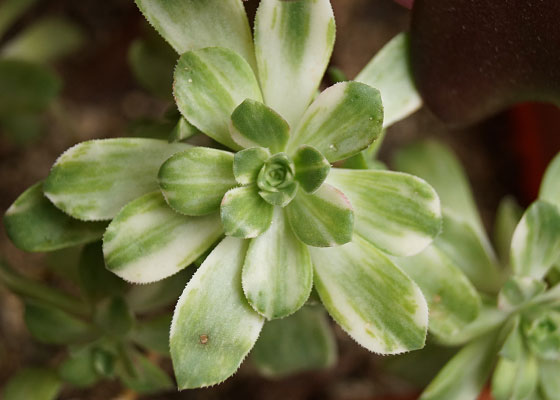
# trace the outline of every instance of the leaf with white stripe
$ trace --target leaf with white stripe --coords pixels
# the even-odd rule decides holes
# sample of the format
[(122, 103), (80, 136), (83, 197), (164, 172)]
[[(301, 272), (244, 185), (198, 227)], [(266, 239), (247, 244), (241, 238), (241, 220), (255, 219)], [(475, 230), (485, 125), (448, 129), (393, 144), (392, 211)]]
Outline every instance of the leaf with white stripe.
[(560, 360), (548, 361), (550, 360), (539, 360), (539, 370), (540, 386), (546, 400), (560, 400), (560, 379), (557, 378), (560, 376)]
[(495, 400), (519, 400), (532, 399), (531, 395), (536, 391), (537, 387), (539, 370), (537, 360), (531, 353), (525, 352), (519, 360), (513, 361), (506, 358), (500, 357), (495, 369), (492, 379), (492, 395)]
[(247, 18), (242, 2), (238, 0), (136, 0), (136, 3), (148, 21), (180, 55), (187, 51), (202, 48), (219, 46), (235, 51), (245, 58), (251, 65), (255, 65), (254, 50), (251, 34)]
[(396, 36), (381, 49), (358, 75), (355, 80), (369, 85), (376, 88), (380, 91), (385, 112), (384, 127), (388, 127), (396, 122), (400, 121), (419, 109), (422, 105), (422, 100), (414, 84), (411, 70), (409, 64), (408, 49), (409, 35), (405, 33), (401, 33)]
[(258, 189), (256, 185), (233, 188), (224, 195), (220, 209), (221, 217), (224, 231), (226, 235), (242, 238), (254, 238), (265, 232), (270, 226), (272, 222), (274, 207), (259, 196)]
[(158, 175), (160, 187), (169, 205), (175, 210), (185, 215), (200, 216), (218, 211), (222, 198), (227, 191), (237, 185), (234, 175), (233, 168), (234, 155), (229, 152), (203, 147), (195, 147), (170, 157), (161, 167)]
[(327, 177), (331, 169), (331, 165), (325, 157), (318, 150), (311, 146), (307, 145), (303, 145), (298, 148), (293, 157), (293, 160), (296, 172), (295, 178), (304, 190), (309, 193), (314, 193), (323, 183)]
[(511, 253), (510, 257), (514, 271), (517, 275), (524, 276), (529, 276), (539, 279), (545, 276), (548, 271), (560, 257), (560, 211), (556, 206), (545, 201), (535, 201), (527, 210), (518, 225), (512, 238)]
[(306, 0), (288, 1), (264, 0), (260, 2), (255, 21), (255, 47), (259, 78), (262, 86), (265, 103), (283, 116), (292, 127), (296, 125), (314, 96), (329, 62), (335, 39), (335, 24), (333, 12), (329, 0)]
[(283, 210), (279, 207), (275, 207), (275, 213), (272, 224), (266, 232), (251, 241), (244, 264), (242, 278), (243, 289), (248, 300), (254, 309), (268, 319), (283, 318), (293, 313), (302, 307), (311, 292), (313, 277), (313, 268), (307, 247), (294, 236), (285, 218)]
[(269, 151), (265, 148), (259, 147), (254, 147), (235, 153), (233, 165), (233, 173), (237, 182), (241, 185), (247, 185), (256, 182), (260, 171), (265, 163), (267, 159), (269, 159), (271, 155)]
[(340, 326), (358, 343), (373, 352), (384, 354), (396, 354), (421, 348), (425, 345), (428, 322), (428, 310), (426, 301), (419, 287), (389, 259), (373, 246), (356, 234), (352, 242), (342, 246), (325, 249), (309, 248), (315, 269), (315, 287), (325, 308)]
[(245, 148), (252, 147), (263, 147), (267, 148), (274, 154), (283, 151), (288, 141), (290, 128), (287, 122), (275, 111), (263, 104), (257, 101), (247, 99), (234, 110), (231, 116), (230, 132), (234, 141)]
[(191, 217), (178, 214), (167, 205), (160, 192), (154, 192), (141, 197), (126, 205), (108, 227), (104, 237), (103, 250), (107, 268), (122, 278), (130, 282), (141, 283), (149, 283), (163, 279), (178, 272), (189, 265), (207, 250), (222, 234), (218, 213), (202, 217)]
[(440, 198), (443, 211), (447, 214), (473, 225), (482, 239), (487, 241), (485, 231), (475, 203), (467, 176), (457, 157), (446, 146), (434, 141), (424, 141), (409, 146), (397, 152), (394, 162), (397, 169), (420, 177), (433, 186)]
[(272, 321), (266, 323), (256, 344), (251, 353), (252, 361), (263, 375), (273, 377), (282, 377), (300, 372), (327, 368), (333, 365), (337, 359), (336, 348), (336, 342), (326, 313), (321, 306), (305, 306), (289, 317)]
[(238, 54), (230, 50), (219, 47), (211, 47), (187, 52), (181, 55), (175, 70), (174, 79), (174, 94), (177, 105), (183, 116), (194, 126), (215, 140), (228, 147), (237, 150), (242, 147), (233, 141), (229, 133), (230, 118), (233, 111), (247, 98), (260, 101), (262, 97), (257, 80), (249, 64)]
[(383, 108), (379, 92), (370, 86), (356, 82), (343, 82), (332, 86), (321, 93), (310, 106), (291, 135), (287, 152), (292, 153), (302, 144), (311, 145), (320, 151), (330, 163), (350, 157), (371, 145), (381, 133), (383, 118)]
[(35, 252), (53, 251), (81, 244), (95, 241), (101, 238), (106, 227), (106, 222), (84, 222), (72, 218), (55, 207), (43, 194), (43, 183), (39, 182), (29, 188), (19, 196), (6, 212), (3, 219), (4, 225), (9, 238), (19, 248), (26, 251)]
[(560, 207), (560, 154), (558, 154), (550, 163), (546, 171), (542, 181), (539, 194), (539, 198), (547, 201)]
[(203, 387), (219, 383), (234, 374), (257, 340), (265, 319), (254, 311), (246, 301), (241, 286), (241, 274), (248, 242), (244, 240), (227, 237), (214, 249), (194, 275), (181, 296), (176, 307), (171, 327), (170, 344), (173, 366), (179, 389)]
[(311, 246), (328, 247), (340, 245), (351, 241), (354, 225), (354, 213), (351, 204), (342, 192), (329, 185), (323, 185), (314, 193), (310, 195), (301, 190), (291, 203), (286, 207), (288, 220), (293, 231), (300, 241)]
[(442, 219), (439, 198), (433, 188), (423, 180), (412, 175), (389, 171), (367, 170), (333, 169), (327, 178), (327, 182), (342, 191), (348, 198), (353, 207), (356, 216), (355, 223), (355, 232), (359, 234), (380, 249), (391, 254), (399, 256), (408, 256), (418, 253), (428, 246), (439, 233), (441, 229)]
[(45, 195), (61, 210), (78, 219), (87, 220), (108, 220), (113, 218), (123, 206), (135, 198), (158, 189), (157, 174), (162, 163), (175, 153), (192, 147), (182, 143), (169, 143), (161, 140), (133, 138), (118, 138), (83, 142), (69, 149), (58, 158), (44, 184)]
[(400, 267), (418, 284), (426, 298), (429, 310), (429, 331), (437, 337), (444, 337), (454, 336), (461, 332), (465, 326), (471, 322), (478, 316), (481, 305), (480, 296), (474, 287), (458, 267), (443, 253), (436, 246), (431, 246), (415, 256), (395, 259), (396, 264)]

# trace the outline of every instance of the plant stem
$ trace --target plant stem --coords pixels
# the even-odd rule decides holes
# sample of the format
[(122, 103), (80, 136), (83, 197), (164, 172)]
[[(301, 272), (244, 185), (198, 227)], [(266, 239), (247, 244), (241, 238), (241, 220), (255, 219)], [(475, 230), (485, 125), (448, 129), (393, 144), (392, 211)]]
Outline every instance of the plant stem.
[(76, 298), (45, 286), (21, 275), (8, 266), (4, 261), (0, 260), (0, 282), (16, 294), (23, 297), (43, 302), (77, 315), (84, 316), (89, 315), (89, 307), (83, 302)]

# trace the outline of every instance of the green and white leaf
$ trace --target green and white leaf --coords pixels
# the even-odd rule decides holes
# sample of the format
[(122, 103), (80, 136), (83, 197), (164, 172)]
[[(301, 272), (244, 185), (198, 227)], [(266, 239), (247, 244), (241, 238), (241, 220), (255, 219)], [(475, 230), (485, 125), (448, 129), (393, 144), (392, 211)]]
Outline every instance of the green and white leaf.
[(296, 174), (295, 178), (304, 190), (309, 193), (313, 193), (318, 190), (325, 180), (330, 172), (331, 166), (327, 159), (314, 147), (307, 145), (301, 145), (296, 151), (293, 157), (294, 166), (296, 170)]
[(333, 12), (329, 0), (306, 0), (290, 1), (264, 0), (260, 2), (255, 21), (255, 49), (259, 76), (266, 104), (282, 115), (292, 127), (296, 125), (315, 95), (329, 62), (335, 39), (335, 24)]
[(290, 128), (288, 124), (277, 112), (260, 102), (249, 99), (247, 99), (234, 110), (231, 116), (230, 132), (233, 139), (236, 143), (245, 148), (254, 147), (264, 147), (269, 149), (271, 153), (275, 154), (284, 150), (289, 138)]
[(254, 311), (246, 301), (241, 285), (242, 269), (248, 242), (240, 239), (226, 237), (212, 252), (197, 271), (183, 292), (176, 307), (171, 328), (170, 342), (173, 365), (179, 389), (203, 387), (219, 383), (233, 375), (256, 342), (263, 325), (264, 318)]
[(309, 107), (294, 130), (287, 147), (287, 153), (295, 152), (300, 145), (305, 144), (313, 146), (323, 154), (330, 163), (350, 157), (371, 145), (381, 133), (383, 118), (383, 108), (379, 91), (367, 85), (356, 82), (344, 82), (333, 85), (321, 93)]
[(233, 171), (234, 155), (230, 152), (204, 147), (196, 147), (174, 155), (162, 164), (158, 175), (160, 187), (168, 204), (175, 210), (183, 214), (195, 216), (205, 215), (218, 211), (222, 198), (227, 191), (237, 185)]
[(409, 62), (409, 35), (406, 33), (400, 33), (391, 40), (381, 49), (358, 75), (355, 80), (369, 85), (376, 88), (380, 91), (385, 112), (384, 127), (388, 127), (396, 122), (400, 121), (419, 109), (422, 105), (422, 100), (415, 86)]
[(39, 252), (52, 251), (94, 241), (101, 238), (106, 227), (106, 222), (84, 222), (72, 218), (55, 207), (43, 194), (43, 183), (39, 182), (29, 188), (21, 194), (5, 213), (3, 220), (6, 231), (12, 242), (19, 248), (26, 251)]
[(254, 50), (248, 20), (241, 0), (207, 0), (203, 1), (191, 0), (136, 0), (136, 3), (148, 21), (179, 54), (196, 49), (217, 46), (227, 48), (238, 53), (246, 59), (251, 65), (255, 65)]
[(418, 253), (428, 246), (440, 232), (442, 221), (440, 204), (438, 196), (432, 187), (423, 180), (412, 175), (389, 171), (367, 170), (333, 169), (327, 178), (327, 182), (342, 191), (348, 198), (354, 209), (355, 215), (355, 232), (359, 234), (380, 249), (391, 254), (399, 256), (408, 256)]
[(556, 360), (556, 361), (539, 360), (539, 374), (540, 386), (543, 396), (547, 400), (560, 400), (560, 381), (558, 378), (560, 375), (560, 361)]
[(456, 156), (446, 146), (434, 141), (424, 141), (409, 146), (397, 152), (394, 161), (396, 168), (402, 171), (421, 177), (434, 187), (440, 198), (444, 213), (453, 217), (471, 224), (483, 242), (487, 241), (485, 231), (474, 201), (467, 176)]
[(513, 269), (516, 274), (523, 276), (529, 276), (539, 279), (545, 276), (548, 271), (560, 257), (560, 209), (554, 205), (545, 201), (536, 201), (526, 211), (518, 225), (513, 235), (511, 247), (511, 260)]
[(26, 367), (15, 373), (6, 384), (2, 391), (2, 400), (55, 400), (60, 392), (62, 384), (54, 371), (46, 368), (32, 368)]
[(479, 290), (489, 293), (497, 293), (501, 287), (504, 277), (497, 261), (491, 249), (474, 228), (472, 224), (462, 219), (458, 219), (444, 213), (442, 234), (435, 240), (434, 244), (448, 256), (463, 272), (475, 286)]
[(116, 139), (94, 140), (81, 143), (64, 152), (57, 160), (44, 184), (45, 195), (60, 209), (75, 218), (85, 220), (108, 220), (113, 218), (125, 204), (142, 195), (158, 189), (157, 174), (162, 163), (174, 153), (188, 149), (190, 145), (179, 143), (169, 143), (161, 140), (133, 138), (120, 138)]
[(248, 249), (243, 268), (242, 279), (243, 290), (247, 299), (254, 309), (268, 319), (283, 318), (300, 309), (309, 297), (312, 288), (313, 278), (313, 268), (307, 247), (295, 237), (284, 215), (284, 211), (276, 206), (271, 227), (263, 234), (251, 241)]
[(168, 139), (169, 142), (176, 142), (183, 141), (197, 134), (202, 133), (198, 129), (188, 122), (184, 117), (180, 117), (180, 118), (176, 125), (171, 132)]
[(508, 309), (512, 309), (527, 303), (528, 302), (545, 291), (546, 287), (546, 283), (538, 279), (530, 277), (525, 277), (513, 276), (505, 282), (498, 296), (498, 303), (500, 308), (505, 310)]
[(541, 185), (539, 195), (539, 199), (547, 201), (560, 207), (560, 154), (558, 154), (550, 163), (544, 175)]
[(492, 394), (495, 400), (523, 400), (529, 398), (535, 391), (537, 387), (539, 370), (536, 358), (530, 353), (526, 353), (521, 359), (514, 361), (501, 357), (498, 362), (492, 380)]
[(311, 246), (328, 247), (344, 244), (351, 241), (354, 225), (354, 214), (352, 206), (344, 194), (337, 189), (329, 185), (322, 185), (313, 195), (300, 191), (294, 199), (286, 208), (288, 220), (295, 235), (304, 243)]
[(233, 188), (224, 195), (220, 209), (220, 212), (223, 228), (226, 235), (242, 238), (254, 238), (265, 232), (270, 226), (272, 222), (274, 207), (268, 203), (259, 196), (258, 189), (256, 185)]
[(430, 246), (419, 254), (412, 257), (395, 258), (396, 264), (404, 270), (421, 289), (428, 303), (430, 320), (429, 329), (437, 338), (457, 335), (471, 322), (477, 317), (481, 306), (481, 300), (479, 294), (462, 272), (448, 257), (435, 246)]
[(451, 359), (424, 391), (419, 400), (473, 400), (477, 399), (487, 380), (495, 363), (496, 355), (499, 345), (496, 338), (497, 334), (493, 333), (470, 343)]
[(5, 117), (12, 117), (16, 114), (30, 114), (44, 111), (55, 97), (57, 96), (62, 86), (60, 78), (47, 67), (24, 61), (7, 59), (5, 60), (0, 60), (0, 116)]
[(508, 196), (502, 199), (498, 207), (493, 233), (493, 241), (499, 257), (503, 264), (507, 265), (509, 261), (509, 255), (511, 247), (511, 242), (515, 229), (523, 214), (523, 211), (519, 205), (513, 197)]
[(265, 148), (259, 147), (254, 147), (235, 153), (233, 165), (233, 173), (237, 182), (241, 185), (247, 185), (256, 182), (260, 171), (266, 161), (271, 155), (269, 151)]
[[(215, 140), (232, 149), (237, 150), (241, 148), (231, 137), (229, 129), (231, 113), (245, 100), (249, 99), (261, 101), (262, 97), (257, 80), (249, 64), (238, 54), (223, 47), (211, 47), (185, 53), (181, 55), (175, 70), (174, 79), (174, 94), (177, 105), (183, 116), (194, 126)], [(210, 25), (215, 27), (215, 22)], [(234, 0), (224, 0), (230, 2)]]
[(0, 52), (0, 56), (7, 58), (22, 60), (38, 63), (51, 63), (74, 52), (84, 44), (85, 40), (84, 34), (78, 26), (71, 22), (65, 19), (57, 17), (46, 17), (36, 22), (19, 34), (4, 44)]
[(217, 213), (201, 217), (184, 216), (176, 213), (166, 204), (160, 192), (153, 192), (135, 200), (122, 209), (108, 227), (104, 237), (103, 249), (107, 268), (114, 273), (129, 282), (142, 283), (148, 283), (160, 280), (173, 275), (189, 265), (208, 249), (222, 234), (222, 230)]
[(33, 337), (40, 342), (52, 344), (61, 344), (65, 345), (89, 339), (95, 337), (96, 333), (93, 326), (59, 309), (37, 302), (27, 301), (25, 307), (25, 313), (24, 318), (27, 328)]
[(425, 343), (428, 321), (428, 310), (426, 301), (419, 287), (389, 259), (373, 246), (356, 234), (353, 241), (345, 245), (325, 249), (309, 248), (315, 269), (315, 287), (325, 308), (340, 326), (356, 341), (370, 351), (383, 354), (396, 354), (421, 348)]
[(252, 361), (263, 375), (273, 377), (282, 377), (300, 372), (328, 368), (334, 365), (337, 357), (336, 350), (336, 343), (326, 313), (320, 306), (305, 306), (289, 317), (272, 321), (266, 323), (256, 344), (251, 353)]

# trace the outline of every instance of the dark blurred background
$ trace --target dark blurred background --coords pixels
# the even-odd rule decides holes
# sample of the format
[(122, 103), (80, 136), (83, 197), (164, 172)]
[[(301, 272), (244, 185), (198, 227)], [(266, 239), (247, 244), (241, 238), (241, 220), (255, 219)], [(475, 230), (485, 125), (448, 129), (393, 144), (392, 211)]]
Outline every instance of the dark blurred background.
[[(25, 146), (15, 143), (0, 132), (0, 210), (2, 214), (25, 188), (46, 177), (57, 156), (69, 147), (84, 140), (129, 135), (133, 121), (141, 117), (160, 117), (168, 104), (151, 96), (139, 86), (132, 74), (128, 61), (128, 50), (132, 41), (150, 30), (132, 0), (49, 0), (40, 2), (9, 31), (4, 40), (39, 17), (47, 14), (64, 16), (78, 24), (85, 32), (86, 40), (81, 49), (54, 66), (64, 81), (62, 93), (53, 109), (45, 118), (46, 132)], [(485, 223), (490, 226), (498, 203), (505, 194), (513, 194), (524, 207), (534, 199), (543, 172), (548, 162), (560, 148), (560, 119), (557, 107), (526, 104), (511, 109), (469, 128), (449, 129), (425, 108), (389, 129), (380, 157), (390, 165), (392, 152), (399, 147), (422, 138), (435, 138), (450, 145), (458, 155), (466, 169)], [(342, 399), (346, 400), (371, 399), (382, 400), (415, 398), (419, 389), (409, 380), (396, 377), (382, 367), (386, 361), (362, 349), (338, 329), (339, 360), (335, 367), (327, 371), (303, 374), (277, 381), (260, 378), (249, 363), (245, 363), (234, 377), (214, 388), (146, 397), (150, 399)], [(390, 0), (332, 0), (337, 24), (337, 38), (332, 64), (353, 78), (388, 40), (409, 27), (410, 11)], [(56, 361), (57, 349), (37, 344), (31, 341), (22, 320), (22, 305), (18, 299), (0, 287), (0, 386), (21, 366)], [(47, 260), (44, 255), (27, 254), (13, 247), (2, 228), (0, 232), (0, 256), (25, 273), (56, 284), (58, 279), (45, 267)], [(87, 391), (66, 391), (62, 399), (135, 399), (135, 395), (120, 388), (118, 384), (106, 383)], [(258, 1), (246, 1), (248, 12), (253, 13)]]

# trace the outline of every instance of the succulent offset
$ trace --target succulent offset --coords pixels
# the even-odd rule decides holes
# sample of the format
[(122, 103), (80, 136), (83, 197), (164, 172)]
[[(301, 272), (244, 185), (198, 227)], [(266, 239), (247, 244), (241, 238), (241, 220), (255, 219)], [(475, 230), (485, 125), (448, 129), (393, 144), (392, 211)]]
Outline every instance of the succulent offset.
[[(108, 139), (80, 143), (59, 157), (46, 181), (25, 192), (8, 211), (5, 222), (14, 240), (33, 250), (28, 238), (18, 236), (17, 229), (26, 222), (31, 210), (43, 216), (42, 222), (65, 219), (69, 230), (55, 236), (59, 244), (42, 243), (43, 250), (94, 240), (106, 226), (101, 222), (82, 225), (77, 221), (111, 221), (103, 236), (103, 249), (108, 269), (130, 282), (147, 283), (167, 278), (204, 256), (204, 261), (186, 287), (176, 307), (171, 328), (170, 346), (175, 372), (180, 389), (217, 384), (233, 374), (254, 345), (265, 321), (289, 316), (304, 306), (314, 288), (328, 312), (357, 342), (375, 353), (394, 354), (423, 347), (428, 323), (427, 304), (418, 286), (388, 256), (410, 257), (424, 249), (440, 231), (441, 215), (438, 195), (425, 181), (408, 174), (386, 171), (335, 168), (331, 165), (360, 153), (375, 141), (383, 129), (383, 110), (380, 92), (363, 82), (342, 82), (316, 94), (333, 48), (336, 28), (329, 0), (261, 1), (257, 14), (253, 41), (242, 3), (237, 0), (180, 1), (176, 0), (137, 0), (142, 13), (181, 55), (175, 71), (174, 95), (184, 123), (199, 130), (230, 150), (193, 146), (180, 142), (169, 143), (152, 139)], [(413, 95), (394, 100), (386, 83), (391, 124), (420, 105)], [(396, 80), (395, 97), (406, 90), (407, 80), (399, 77), (402, 67), (377, 76), (374, 62), (357, 78), (361, 80)], [(407, 40), (400, 35), (377, 60), (385, 66), (404, 61), (398, 57)], [(42, 190), (52, 203), (70, 217), (48, 207), (48, 201), (36, 195)]]

